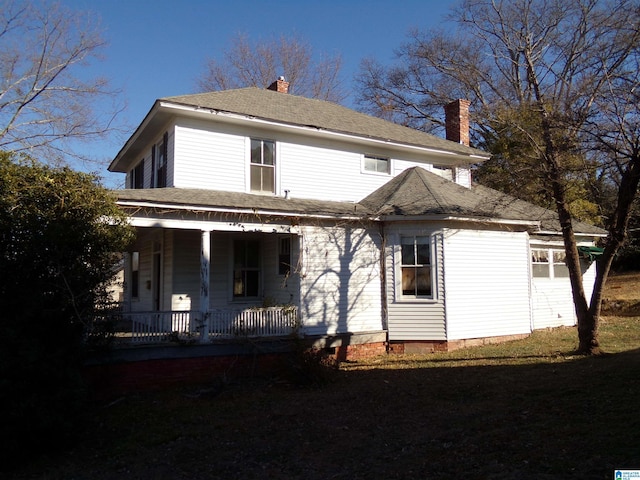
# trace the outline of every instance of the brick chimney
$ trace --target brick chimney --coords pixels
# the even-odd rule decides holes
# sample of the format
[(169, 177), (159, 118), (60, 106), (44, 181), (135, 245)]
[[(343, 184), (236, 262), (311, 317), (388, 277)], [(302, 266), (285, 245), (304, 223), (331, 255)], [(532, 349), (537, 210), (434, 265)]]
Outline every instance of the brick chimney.
[(275, 91), (281, 93), (288, 93), (289, 87), (289, 82), (286, 82), (284, 77), (280, 76), (277, 80), (272, 83), (267, 89)]
[(470, 145), (469, 128), (469, 108), (470, 104), (469, 100), (459, 99), (448, 104), (444, 107), (445, 111), (445, 116), (446, 138), (448, 140), (468, 146)]

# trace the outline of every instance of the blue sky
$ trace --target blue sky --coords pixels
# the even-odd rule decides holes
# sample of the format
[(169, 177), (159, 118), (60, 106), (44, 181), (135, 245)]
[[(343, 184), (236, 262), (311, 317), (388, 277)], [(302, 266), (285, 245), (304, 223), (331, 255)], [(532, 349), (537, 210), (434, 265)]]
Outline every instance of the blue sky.
[[(392, 62), (394, 50), (405, 41), (407, 32), (414, 27), (425, 29), (438, 27), (453, 1), (443, 0), (397, 0), (393, 1), (367, 0), (326, 0), (322, 1), (300, 0), (259, 1), (239, 0), (61, 0), (63, 4), (75, 9), (94, 12), (100, 18), (105, 37), (109, 44), (104, 51), (105, 60), (91, 66), (91, 73), (109, 78), (114, 86), (122, 89), (122, 101), (128, 105), (122, 119), (132, 129), (138, 125), (157, 98), (192, 93), (196, 90), (196, 80), (204, 71), (206, 58), (219, 58), (236, 34), (245, 33), (253, 40), (294, 34), (306, 40), (315, 53), (340, 54), (343, 62), (342, 71), (345, 86), (352, 91), (352, 81), (362, 59), (372, 57), (383, 63)], [(105, 169), (99, 172), (109, 187), (117, 187), (125, 180), (122, 174), (108, 174), (105, 167), (117, 153), (127, 136), (118, 137), (114, 135), (110, 140), (94, 145), (96, 155), (104, 159)]]

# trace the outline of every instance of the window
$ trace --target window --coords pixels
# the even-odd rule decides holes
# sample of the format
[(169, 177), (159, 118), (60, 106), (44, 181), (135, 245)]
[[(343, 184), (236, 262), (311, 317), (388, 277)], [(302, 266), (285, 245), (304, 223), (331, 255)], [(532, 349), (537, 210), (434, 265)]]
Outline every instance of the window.
[(269, 193), (275, 193), (275, 145), (273, 141), (251, 139), (250, 183), (250, 188), (252, 192)]
[(166, 187), (167, 179), (167, 160), (168, 138), (168, 133), (165, 132), (161, 141), (152, 148), (152, 180), (151, 184), (152, 188), (159, 188)]
[(233, 297), (235, 298), (258, 297), (260, 290), (260, 242), (256, 240), (234, 240)]
[(368, 172), (382, 173), (387, 174), (389, 173), (389, 163), (390, 163), (388, 158), (366, 155), (364, 157), (364, 170)]
[(291, 237), (285, 237), (279, 239), (278, 275), (289, 275), (291, 271)]
[(131, 298), (139, 299), (139, 252), (136, 251), (131, 253), (130, 259), (131, 263)]
[(565, 262), (565, 253), (563, 249), (547, 249), (537, 248), (531, 250), (532, 260), (532, 276), (539, 278), (565, 278), (569, 276), (569, 272)]
[(428, 236), (403, 236), (401, 239), (401, 250), (402, 294), (405, 297), (422, 298), (431, 298), (433, 294), (432, 289), (430, 240)]
[(130, 185), (132, 189), (140, 189), (144, 188), (144, 158), (131, 172), (131, 183)]

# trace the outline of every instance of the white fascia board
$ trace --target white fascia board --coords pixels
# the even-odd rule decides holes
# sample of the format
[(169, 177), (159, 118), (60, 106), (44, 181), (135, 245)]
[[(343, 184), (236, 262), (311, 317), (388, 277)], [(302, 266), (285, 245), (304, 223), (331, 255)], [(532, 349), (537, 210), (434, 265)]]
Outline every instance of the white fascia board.
[(345, 140), (364, 142), (395, 148), (413, 150), (420, 153), (429, 153), (451, 158), (452, 164), (459, 163), (467, 164), (477, 162), (481, 162), (490, 159), (490, 155), (485, 156), (473, 154), (465, 155), (449, 151), (396, 142), (392, 141), (366, 137), (324, 129), (318, 127), (306, 126), (274, 121), (251, 116), (216, 110), (212, 108), (191, 106), (175, 104), (167, 102), (161, 102), (160, 107), (165, 108), (169, 108), (193, 113), (214, 115), (232, 120), (251, 122), (272, 127), (284, 128), (306, 133), (320, 134), (324, 136), (335, 137)]
[[(574, 236), (579, 237), (588, 237), (603, 238), (607, 237), (607, 233), (598, 234), (600, 233), (588, 233), (574, 232)], [(538, 231), (540, 232), (536, 232), (536, 234), (543, 235), (550, 235), (561, 236), (563, 232), (559, 231)]]
[(157, 228), (187, 230), (210, 231), (237, 232), (243, 232), (247, 233), (251, 232), (270, 233), (299, 234), (299, 227), (286, 224), (269, 224), (249, 222), (240, 222), (208, 221), (169, 219), (158, 217), (132, 217), (130, 220), (130, 225), (142, 228)]
[(392, 216), (385, 216), (379, 217), (379, 220), (387, 222), (416, 221), (455, 221), (476, 223), (493, 224), (516, 225), (538, 228), (540, 227), (540, 221), (520, 220), (514, 220), (493, 218), (475, 217), (461, 217), (448, 215), (406, 216), (400, 216), (394, 215)]

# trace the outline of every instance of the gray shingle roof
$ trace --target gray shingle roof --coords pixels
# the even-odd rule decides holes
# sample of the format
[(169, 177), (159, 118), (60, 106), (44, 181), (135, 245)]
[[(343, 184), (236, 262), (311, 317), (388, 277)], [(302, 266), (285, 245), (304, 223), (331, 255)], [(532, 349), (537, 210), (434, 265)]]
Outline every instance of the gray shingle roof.
[[(459, 185), (418, 167), (406, 170), (359, 202), (365, 208), (381, 216), (405, 216), (448, 215), (466, 217), (540, 222), (540, 229), (544, 231), (560, 232), (560, 225), (556, 213), (489, 188), (478, 185), (470, 189)], [(574, 221), (574, 231), (586, 234), (600, 234), (605, 233), (602, 229), (582, 222)]]
[(201, 207), (205, 209), (217, 208), (231, 211), (244, 210), (317, 216), (342, 217), (366, 216), (371, 213), (362, 206), (349, 202), (337, 202), (289, 198), (234, 192), (229, 192), (200, 189), (178, 188), (157, 188), (153, 189), (130, 189), (115, 191), (118, 200), (139, 203), (148, 203), (181, 207)]
[[(404, 171), (358, 203), (300, 199), (198, 189), (161, 188), (155, 189), (127, 189), (114, 192), (119, 200), (136, 204), (147, 203), (155, 205), (209, 209), (213, 208), (231, 211), (246, 210), (277, 214), (298, 215), (343, 218), (399, 217), (444, 216), (466, 218), (540, 222), (541, 231), (552, 232), (561, 232), (556, 213), (491, 189), (479, 185), (469, 189), (418, 167), (414, 167)], [(592, 225), (575, 221), (574, 228), (577, 233), (599, 235), (607, 232)]]
[(311, 127), (325, 130), (387, 141), (390, 141), (466, 155), (476, 155), (485, 158), (489, 156), (486, 152), (472, 148), (435, 136), (358, 112), (334, 103), (253, 87), (163, 98), (161, 101), (245, 115), (287, 124)]

